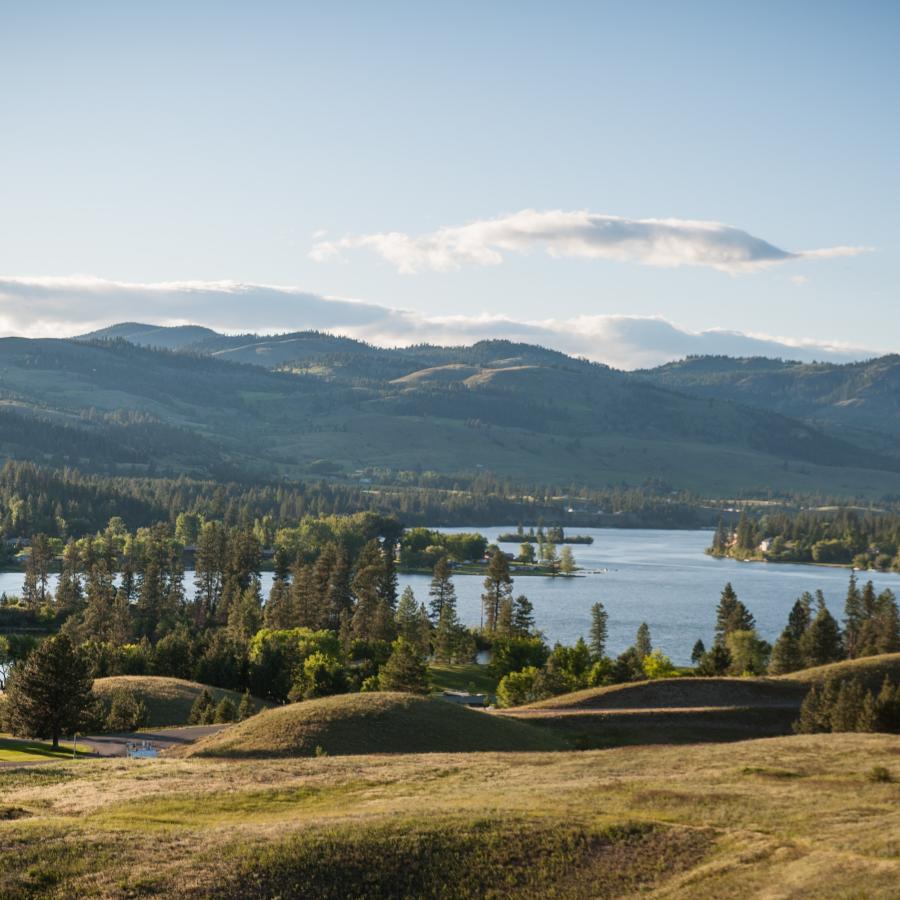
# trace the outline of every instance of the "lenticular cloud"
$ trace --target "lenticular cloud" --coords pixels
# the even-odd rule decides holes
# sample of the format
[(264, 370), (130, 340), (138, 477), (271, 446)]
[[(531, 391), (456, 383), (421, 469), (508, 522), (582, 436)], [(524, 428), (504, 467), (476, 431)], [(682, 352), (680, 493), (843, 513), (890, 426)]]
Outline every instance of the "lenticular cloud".
[(732, 226), (716, 222), (675, 219), (630, 219), (581, 211), (546, 211), (524, 210), (514, 214), (441, 229), (417, 236), (394, 232), (347, 236), (336, 241), (318, 240), (309, 255), (320, 262), (342, 257), (344, 251), (361, 248), (372, 250), (404, 274), (426, 270), (449, 271), (466, 264), (499, 265), (506, 254), (542, 249), (553, 257), (575, 257), (635, 262), (658, 267), (703, 266), (731, 273), (749, 272), (791, 260), (857, 255), (867, 248), (842, 246), (806, 251), (788, 251)]

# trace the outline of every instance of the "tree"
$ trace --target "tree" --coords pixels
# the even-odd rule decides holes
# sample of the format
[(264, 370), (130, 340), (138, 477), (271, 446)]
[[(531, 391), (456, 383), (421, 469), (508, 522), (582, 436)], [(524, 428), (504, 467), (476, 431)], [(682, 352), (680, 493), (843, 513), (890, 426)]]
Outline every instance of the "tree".
[(226, 696), (221, 699), (215, 708), (213, 716), (213, 721), (218, 724), (233, 722), (237, 720), (238, 714), (237, 708), (232, 700)]
[(241, 722), (256, 714), (256, 707), (248, 690), (246, 690), (243, 695), (238, 710), (238, 718)]
[(562, 574), (569, 575), (575, 571), (576, 565), (573, 553), (570, 546), (566, 545), (562, 549), (559, 556), (559, 569)]
[(86, 662), (74, 647), (67, 635), (61, 634), (43, 641), (13, 672), (8, 681), (5, 696), (5, 716), (7, 726), (14, 734), (42, 738), (52, 738), (53, 748), (58, 748), (60, 735), (76, 732), (82, 726), (89, 711), (93, 681)]
[(704, 643), (701, 639), (698, 639), (693, 646), (691, 654), (691, 661), (696, 666), (704, 655), (706, 651)]
[(675, 667), (670, 658), (664, 655), (658, 647), (648, 655), (644, 657), (642, 665), (644, 673), (648, 679), (654, 679), (672, 677), (676, 671)]
[(641, 661), (652, 653), (653, 649), (651, 639), (650, 630), (648, 625), (645, 621), (638, 628), (634, 645), (637, 656)]
[(770, 674), (777, 675), (786, 674), (803, 668), (803, 661), (800, 651), (799, 641), (795, 635), (794, 631), (789, 625), (781, 634), (773, 646), (768, 670)]
[(531, 634), (535, 627), (535, 620), (533, 612), (533, 605), (525, 595), (519, 595), (512, 604), (512, 623), (511, 631), (516, 634), (527, 636)]
[(420, 629), (419, 610), (412, 587), (408, 586), (403, 591), (396, 609), (395, 618), (398, 634), (413, 643), (419, 644), (421, 635)]
[(589, 647), (595, 660), (600, 660), (605, 656), (608, 637), (608, 615), (602, 603), (598, 601), (591, 606), (591, 623), (589, 637)]
[(819, 609), (811, 624), (799, 640), (799, 649), (804, 667), (812, 667), (838, 661), (843, 657), (843, 652), (840, 631), (837, 623), (823, 603), (820, 603)]
[(106, 730), (112, 732), (127, 732), (136, 730), (147, 725), (149, 721), (149, 711), (144, 701), (133, 691), (127, 688), (117, 688), (112, 694), (105, 724)]
[(457, 662), (466, 657), (471, 657), (471, 639), (457, 617), (455, 592), (452, 598), (448, 596), (443, 603), (440, 616), (434, 634), (433, 642), (435, 658), (441, 662)]
[(730, 652), (724, 644), (715, 643), (712, 648), (704, 653), (697, 664), (697, 674), (704, 676), (716, 676), (721, 675), (728, 671), (732, 663)]
[(520, 551), (518, 557), (519, 562), (526, 564), (533, 564), (535, 561), (535, 552), (533, 544), (530, 542), (525, 542), (520, 545)]
[(493, 632), (497, 629), (502, 605), (504, 600), (510, 600), (512, 593), (512, 582), (506, 557), (498, 547), (492, 554), (484, 582), (484, 591), (482, 595), (483, 617), (483, 626), (488, 632)]
[(734, 675), (760, 675), (765, 673), (772, 647), (765, 641), (760, 638), (755, 630), (736, 630), (729, 633), (726, 639), (726, 645), (731, 657), (731, 670)]
[(795, 603), (789, 615), (788, 624), (788, 629), (793, 637), (797, 642), (800, 639), (811, 623), (812, 619), (812, 609), (813, 597), (809, 592), (805, 592)]
[(717, 643), (724, 644), (727, 636), (734, 631), (751, 631), (755, 629), (755, 620), (746, 607), (738, 598), (731, 584), (727, 583), (723, 589), (717, 609), (717, 618), (715, 630), (715, 639)]
[(214, 721), (216, 704), (211, 693), (208, 688), (204, 688), (202, 692), (198, 695), (191, 707), (188, 720), (189, 724), (210, 724)]
[(445, 605), (451, 602), (455, 607), (456, 597), (455, 588), (452, 579), (452, 573), (447, 556), (441, 555), (435, 564), (429, 591), (430, 602), (429, 611), (432, 622), (438, 624)]
[(382, 691), (399, 691), (420, 694), (427, 694), (429, 690), (427, 668), (424, 659), (417, 646), (400, 636), (393, 644), (391, 655), (379, 673), (379, 684)]

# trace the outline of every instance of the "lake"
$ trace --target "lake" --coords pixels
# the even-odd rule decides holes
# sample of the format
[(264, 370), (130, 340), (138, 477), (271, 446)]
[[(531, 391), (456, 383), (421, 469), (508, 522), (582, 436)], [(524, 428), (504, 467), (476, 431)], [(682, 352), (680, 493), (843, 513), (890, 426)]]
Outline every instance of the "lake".
[[(754, 615), (761, 635), (773, 642), (783, 628), (794, 600), (804, 591), (824, 590), (830, 611), (841, 619), (849, 574), (848, 569), (782, 564), (748, 563), (714, 559), (703, 554), (712, 537), (711, 531), (583, 529), (577, 531), (594, 537), (593, 545), (572, 545), (577, 564), (587, 572), (583, 577), (557, 578), (525, 576), (515, 579), (514, 594), (525, 593), (533, 603), (537, 627), (553, 642), (573, 643), (580, 636), (588, 637), (591, 605), (600, 600), (609, 614), (609, 653), (616, 655), (632, 644), (637, 627), (645, 620), (650, 626), (653, 642), (679, 664), (688, 664), (693, 643), (701, 637), (708, 646), (712, 639), (716, 605), (723, 585), (730, 580), (738, 595)], [(455, 575), (459, 614), (465, 625), (480, 624), (482, 575)], [(430, 578), (425, 575), (399, 575), (400, 587), (412, 586), (418, 600), (427, 602)], [(900, 575), (891, 573), (859, 573), (862, 581), (872, 578), (878, 590), (890, 588), (900, 596)], [(0, 591), (15, 595), (21, 591), (22, 573), (0, 573)], [(494, 541), (499, 533), (516, 529), (508, 525), (489, 528), (445, 528), (441, 531), (478, 531)], [(272, 573), (262, 573), (265, 592), (271, 584)], [(508, 544), (503, 548), (518, 554), (518, 545)], [(188, 589), (192, 593), (192, 573), (187, 573)]]

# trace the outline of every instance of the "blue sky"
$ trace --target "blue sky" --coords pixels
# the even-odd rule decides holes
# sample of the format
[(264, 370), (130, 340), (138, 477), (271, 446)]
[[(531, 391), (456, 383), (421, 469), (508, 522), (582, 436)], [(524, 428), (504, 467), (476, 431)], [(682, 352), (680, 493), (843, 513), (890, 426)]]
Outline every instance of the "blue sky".
[[(499, 317), (527, 323), (613, 316), (660, 317), (691, 333), (714, 328), (880, 350), (900, 350), (900, 318), (894, 313), (900, 280), (896, 202), (900, 194), (900, 5), (893, 3), (284, 3), (52, 3), (4, 4), (0, 25), (0, 263), (0, 331), (58, 334), (125, 318), (194, 320), (227, 328), (303, 327), (310, 320), (301, 298), (272, 310), (248, 301), (244, 315), (216, 316), (214, 304), (195, 309), (184, 291), (180, 317), (169, 303), (131, 302), (127, 283), (216, 282), (292, 286), (302, 296), (355, 299), (410, 311), (430, 323), (426, 337), (441, 339), (439, 318)], [(840, 247), (869, 248), (855, 255), (792, 259), (750, 270), (670, 263), (648, 253), (549, 255), (544, 239), (502, 251), (491, 265), (455, 258), (449, 267), (406, 273), (358, 237), (400, 232), (414, 243), (443, 229), (500, 218), (524, 210), (578, 212), (631, 219), (717, 221), (787, 251)], [(59, 280), (39, 296), (17, 288), (20, 278), (57, 279), (82, 273), (111, 282), (94, 305)], [(309, 257), (317, 243), (338, 241), (356, 235), (324, 262)]]

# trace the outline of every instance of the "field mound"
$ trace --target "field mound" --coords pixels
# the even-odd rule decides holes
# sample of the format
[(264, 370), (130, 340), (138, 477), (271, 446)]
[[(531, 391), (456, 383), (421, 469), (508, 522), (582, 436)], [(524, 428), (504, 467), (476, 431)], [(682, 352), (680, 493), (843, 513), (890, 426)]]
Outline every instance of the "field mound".
[(840, 679), (857, 678), (869, 689), (878, 690), (886, 676), (897, 682), (900, 678), (900, 653), (892, 653), (844, 661), (798, 671), (779, 677), (779, 681), (786, 683), (800, 683), (808, 687), (821, 682), (832, 675)]
[(333, 696), (275, 708), (199, 741), (185, 751), (188, 756), (246, 758), (254, 757), (311, 756), (319, 749), (331, 755), (355, 755), (359, 754), (499, 751), (535, 751), (560, 749), (562, 742), (558, 737), (526, 724), (493, 716), (436, 699), (425, 698), (409, 694), (384, 692)]
[[(180, 726), (188, 724), (191, 707), (203, 690), (208, 689), (217, 703), (227, 696), (237, 707), (243, 697), (237, 692), (177, 678), (157, 676), (113, 676), (94, 680), (94, 693), (106, 701), (115, 690), (123, 688), (128, 689), (145, 702), (149, 713), (148, 727)], [(265, 705), (260, 701), (255, 701), (258, 710)]]
[(702, 678), (688, 677), (626, 683), (607, 687), (591, 688), (552, 698), (518, 708), (523, 710), (558, 709), (572, 709), (644, 710), (766, 707), (799, 706), (807, 686), (782, 679), (752, 678)]

